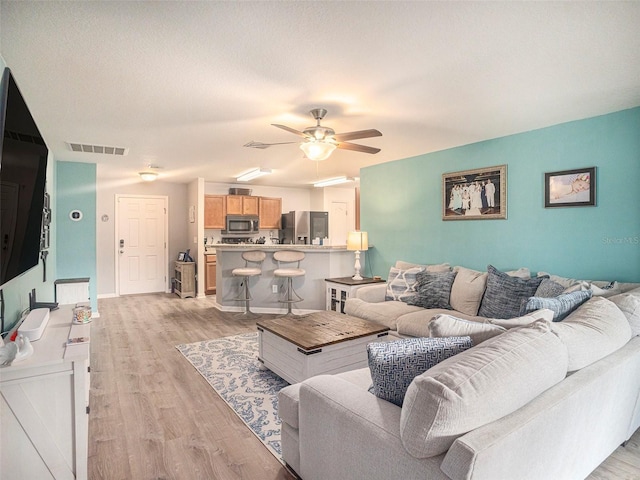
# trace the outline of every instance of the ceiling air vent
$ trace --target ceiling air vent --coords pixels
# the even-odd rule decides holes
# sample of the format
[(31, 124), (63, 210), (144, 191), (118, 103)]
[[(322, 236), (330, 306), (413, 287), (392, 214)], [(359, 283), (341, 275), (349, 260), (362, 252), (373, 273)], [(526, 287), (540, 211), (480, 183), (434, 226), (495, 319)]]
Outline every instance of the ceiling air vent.
[(103, 154), (121, 156), (127, 155), (129, 149), (122, 147), (106, 146), (83, 144), (70, 142), (66, 142), (70, 150), (75, 152)]

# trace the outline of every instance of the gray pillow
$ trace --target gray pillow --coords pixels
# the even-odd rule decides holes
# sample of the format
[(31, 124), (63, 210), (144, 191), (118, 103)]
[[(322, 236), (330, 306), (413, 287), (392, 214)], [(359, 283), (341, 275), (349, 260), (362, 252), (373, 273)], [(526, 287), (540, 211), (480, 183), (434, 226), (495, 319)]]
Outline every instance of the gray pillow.
[(447, 272), (421, 272), (416, 275), (417, 280), (415, 285), (416, 295), (407, 301), (408, 304), (418, 306), (429, 309), (431, 308), (452, 309), (450, 302), (450, 298), (451, 288), (457, 273), (453, 271)]
[(554, 281), (549, 278), (545, 278), (541, 283), (537, 289), (535, 295), (537, 297), (543, 297), (547, 298), (552, 297), (556, 297), (562, 293), (565, 289), (562, 285)]
[(369, 391), (378, 397), (395, 404), (401, 407), (407, 389), (415, 377), (423, 373), (441, 361), (474, 346), (469, 336), (465, 337), (433, 338), (410, 338), (388, 342), (372, 342), (367, 345), (368, 362), (373, 383)]
[(491, 265), (486, 268), (488, 269), (487, 287), (479, 309), (478, 316), (490, 318), (502, 318), (500, 319), (512, 318), (520, 316), (520, 312), (523, 302), (534, 295), (541, 282), (547, 277), (537, 277), (526, 279), (511, 276), (506, 273), (500, 271)]
[(531, 312), (541, 309), (548, 309), (554, 311), (553, 321), (557, 322), (561, 321), (590, 298), (592, 297), (592, 290), (586, 290), (584, 291), (579, 291), (563, 294), (553, 298), (531, 297), (525, 302), (521, 310), (520, 314), (525, 315)]

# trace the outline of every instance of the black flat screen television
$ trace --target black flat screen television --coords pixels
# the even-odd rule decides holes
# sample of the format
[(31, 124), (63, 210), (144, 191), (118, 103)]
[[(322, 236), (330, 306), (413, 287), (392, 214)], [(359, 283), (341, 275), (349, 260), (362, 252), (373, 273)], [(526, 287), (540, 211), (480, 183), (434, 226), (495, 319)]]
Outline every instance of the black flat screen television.
[(0, 91), (0, 127), (2, 134), (0, 141), (0, 286), (37, 265), (39, 261), (46, 176), (48, 149), (24, 100), (9, 68), (4, 68)]

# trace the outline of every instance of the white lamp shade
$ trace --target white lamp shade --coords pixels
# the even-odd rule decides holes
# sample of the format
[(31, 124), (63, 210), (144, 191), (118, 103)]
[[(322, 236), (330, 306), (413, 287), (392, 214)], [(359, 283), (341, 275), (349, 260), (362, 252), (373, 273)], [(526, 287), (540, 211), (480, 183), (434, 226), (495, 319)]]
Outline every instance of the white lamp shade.
[(309, 142), (304, 142), (299, 146), (303, 151), (308, 159), (315, 161), (321, 161), (327, 159), (336, 148), (335, 144), (322, 141), (307, 141)]
[(348, 232), (347, 246), (347, 250), (352, 251), (364, 251), (368, 250), (368, 233), (359, 231)]

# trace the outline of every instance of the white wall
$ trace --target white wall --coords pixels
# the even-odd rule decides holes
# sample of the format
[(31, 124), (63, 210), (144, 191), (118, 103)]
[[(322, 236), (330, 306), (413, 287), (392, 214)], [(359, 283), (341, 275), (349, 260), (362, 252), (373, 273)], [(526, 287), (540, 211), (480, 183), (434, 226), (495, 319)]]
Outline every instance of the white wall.
[[(115, 295), (116, 289), (115, 254), (116, 250), (115, 227), (115, 195), (162, 195), (168, 197), (169, 216), (168, 221), (168, 247), (169, 277), (167, 283), (167, 289), (171, 287), (169, 283), (174, 266), (173, 262), (177, 257), (177, 253), (191, 247), (188, 238), (188, 230), (187, 185), (167, 182), (160, 180), (153, 182), (143, 182), (138, 178), (120, 177), (114, 176), (114, 172), (104, 165), (98, 164), (97, 169), (97, 186), (96, 211), (97, 223), (96, 228), (97, 246), (97, 287), (98, 297), (106, 297)], [(103, 215), (107, 215), (107, 221), (103, 220)]]

